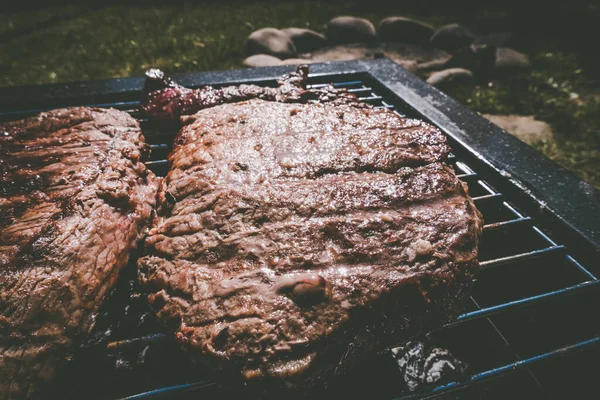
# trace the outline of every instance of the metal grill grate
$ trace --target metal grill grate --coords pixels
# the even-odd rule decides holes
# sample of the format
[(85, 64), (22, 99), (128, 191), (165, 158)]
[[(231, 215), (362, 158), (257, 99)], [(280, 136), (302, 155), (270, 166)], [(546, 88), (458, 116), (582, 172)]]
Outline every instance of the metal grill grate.
[[(454, 139), (449, 138), (455, 153), (447, 159), (461, 180), (468, 184), (470, 193), (486, 222), (479, 256), (483, 271), (472, 295), (470, 308), (454, 322), (430, 334), (434, 342), (452, 351), (456, 356), (470, 365), (470, 379), (438, 387), (427, 393), (409, 394), (402, 392), (401, 377), (391, 357), (377, 360), (378, 365), (369, 365), (356, 372), (358, 384), (351, 384), (328, 396), (395, 398), (426, 398), (460, 391), (460, 397), (487, 398), (519, 397), (528, 398), (548, 398), (552, 392), (559, 397), (568, 392), (569, 385), (584, 385), (593, 381), (594, 377), (590, 364), (598, 354), (600, 339), (600, 324), (595, 306), (600, 298), (599, 282), (588, 262), (579, 262), (569, 246), (560, 242), (561, 234), (548, 228), (520, 206), (520, 199), (496, 189), (503, 183), (480, 167), (475, 155)], [(176, 128), (165, 126), (160, 127), (144, 119), (136, 110), (138, 103), (130, 101), (95, 105), (126, 110), (139, 119), (152, 152), (152, 158), (146, 163), (156, 174), (164, 176), (169, 168), (166, 160)], [(183, 374), (178, 384), (170, 383), (157, 389), (158, 384), (146, 380), (141, 390), (148, 390), (125, 399), (204, 397), (239, 398), (219, 388), (209, 380), (195, 382)], [(386, 89), (366, 80), (337, 81), (334, 86), (344, 87), (375, 107), (392, 109), (400, 115), (428, 120), (405, 103), (386, 99)], [(165, 336), (150, 329), (145, 333), (142, 328), (137, 337), (124, 338), (110, 335), (109, 349), (121, 354), (131, 347), (138, 349), (153, 343), (165, 341)], [(339, 76), (328, 75), (315, 78), (317, 82), (336, 82)], [(170, 368), (165, 364), (156, 375)], [(316, 82), (313, 87), (325, 85)]]
[[(538, 394), (543, 393), (545, 389), (531, 368), (553, 360), (557, 357), (600, 344), (597, 325), (586, 335), (578, 329), (580, 337), (569, 340), (565, 331), (560, 333), (544, 331), (549, 336), (536, 352), (528, 351), (533, 346), (512, 344), (520, 341), (513, 337), (523, 331), (535, 328), (537, 320), (526, 321), (529, 316), (536, 315), (544, 303), (560, 302), (569, 296), (582, 294), (589, 288), (598, 288), (599, 280), (569, 253), (567, 247), (558, 243), (536, 225), (535, 220), (522, 212), (502, 193), (495, 189), (493, 185), (478, 174), (477, 170), (459, 156), (452, 153), (447, 161), (455, 170), (459, 178), (469, 185), (469, 191), (486, 222), (480, 253), (480, 260), (483, 271), (481, 280), (472, 296), (472, 308), (452, 323), (433, 333), (441, 343), (446, 342), (447, 331), (460, 328), (465, 329), (480, 320), (495, 332), (495, 338), (505, 350), (505, 360), (494, 364), (493, 357), (484, 357), (489, 367), (474, 370), (470, 379), (436, 388), (428, 395), (439, 394), (461, 389), (510, 374), (526, 371)], [(152, 160), (146, 164), (158, 174), (163, 176), (168, 168), (165, 157), (170, 150), (170, 137), (139, 116), (133, 109), (128, 109), (132, 114), (140, 119), (153, 152)], [(338, 87), (344, 87), (364, 101), (378, 108), (388, 108), (403, 116), (424, 118), (413, 113), (406, 105), (400, 104), (396, 106), (388, 102), (371, 87), (366, 85), (361, 80), (334, 83)], [(204, 381), (167, 387), (144, 393), (132, 398), (143, 398), (182, 391), (200, 391), (212, 386), (209, 382)], [(504, 331), (503, 324), (515, 325), (509, 321), (521, 309), (526, 309), (519, 314), (520, 321), (531, 326)], [(519, 288), (508, 286), (498, 289), (498, 283), (506, 284), (512, 279), (530, 279), (536, 280), (522, 283)], [(537, 269), (538, 273), (532, 275), (519, 269)], [(156, 336), (150, 336), (133, 341), (155, 340)], [(129, 108), (134, 104), (118, 104), (119, 108)], [(489, 282), (488, 272), (497, 277)], [(473, 367), (478, 363), (465, 358)], [(424, 397), (420, 394), (401, 398)], [(503, 315), (496, 321), (491, 318), (497, 315)], [(311, 87), (320, 87), (326, 84), (316, 84)], [(454, 149), (459, 149), (456, 143), (452, 143)], [(120, 342), (125, 345), (133, 342)]]

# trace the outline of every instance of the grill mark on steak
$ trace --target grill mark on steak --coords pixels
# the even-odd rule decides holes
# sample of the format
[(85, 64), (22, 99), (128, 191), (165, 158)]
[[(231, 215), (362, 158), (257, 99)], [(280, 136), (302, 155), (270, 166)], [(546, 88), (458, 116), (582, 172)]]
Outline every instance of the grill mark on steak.
[(312, 180), (293, 180), (273, 179), (263, 184), (249, 187), (222, 183), (214, 190), (208, 192), (202, 191), (186, 192), (186, 197), (177, 198), (169, 214), (174, 218), (180, 215), (184, 217), (189, 214), (197, 214), (214, 209), (218, 211), (231, 209), (231, 213), (225, 214), (229, 220), (230, 215), (248, 210), (260, 211), (265, 214), (260, 217), (272, 222), (279, 220), (284, 215), (292, 214), (304, 217), (319, 216), (341, 213), (354, 209), (366, 210), (381, 207), (392, 207), (419, 201), (423, 202), (443, 194), (463, 191), (461, 183), (455, 180), (453, 173), (449, 168), (439, 163), (435, 163), (416, 168), (402, 168), (392, 175), (387, 173), (328, 175)]
[[(0, 220), (1, 241), (0, 248), (0, 398), (37, 398), (47, 396), (50, 382), (71, 351), (92, 328), (94, 314), (111, 288), (137, 242), (154, 206), (157, 181), (139, 160), (145, 151), (144, 139), (136, 121), (124, 112), (80, 107), (46, 112), (31, 118), (6, 124), (0, 127), (7, 135), (0, 135), (0, 183), (15, 182), (12, 186), (0, 193), (0, 210), (13, 210)], [(37, 176), (45, 177), (33, 186), (26, 183)]]
[[(431, 126), (415, 120), (401, 119), (397, 126), (386, 124), (393, 114), (377, 112), (372, 115), (363, 111), (341, 106), (335, 108), (346, 109), (345, 115), (352, 113), (361, 115), (351, 120), (360, 121), (369, 129), (365, 131), (355, 128), (344, 128), (324, 122), (331, 113), (320, 112), (321, 117), (299, 113), (292, 117), (287, 116), (290, 105), (255, 100), (248, 102), (222, 106), (223, 112), (218, 114), (217, 118), (233, 114), (232, 121), (241, 121), (237, 116), (246, 114), (260, 115), (260, 108), (269, 109), (269, 116), (275, 120), (276, 124), (265, 123), (262, 130), (252, 128), (251, 124), (232, 124), (220, 132), (212, 132), (206, 126), (216, 123), (208, 116), (195, 115), (196, 121), (182, 129), (178, 145), (170, 155), (171, 168), (166, 181), (176, 180), (180, 184), (169, 186), (168, 193), (176, 199), (186, 197), (196, 190), (212, 190), (212, 182), (248, 184), (280, 178), (316, 178), (323, 175), (344, 172), (394, 172), (405, 165), (421, 165), (444, 159), (449, 151), (444, 135)], [(280, 124), (280, 120), (307, 117), (313, 124), (312, 130), (307, 130), (306, 124)], [(308, 110), (322, 105), (295, 105), (294, 109), (301, 107)]]
[[(360, 131), (341, 139), (336, 135), (323, 134), (319, 135), (312, 132), (284, 133), (268, 137), (254, 138), (240, 138), (230, 145), (213, 144), (201, 146), (194, 146), (190, 149), (183, 148), (178, 151), (186, 156), (174, 154), (174, 160), (171, 164), (172, 168), (192, 171), (204, 170), (209, 178), (221, 180), (253, 182), (282, 177), (305, 178), (316, 178), (322, 175), (343, 172), (393, 172), (405, 165), (418, 166), (436, 161), (448, 152), (445, 144), (437, 144), (425, 147), (411, 137), (404, 137), (394, 132), (381, 132), (379, 136), (380, 142), (374, 137), (377, 133), (369, 136)], [(213, 162), (220, 160), (222, 151), (227, 151), (236, 155), (227, 160), (227, 164)], [(377, 153), (369, 150), (374, 146), (382, 147)], [(413, 135), (426, 134), (423, 130), (416, 130)], [(257, 145), (261, 147), (261, 151), (254, 151)]]
[[(381, 218), (393, 219), (387, 213), (413, 207), (418, 203), (434, 202), (427, 207), (435, 207), (438, 200), (452, 201), (451, 196), (464, 196), (462, 185), (454, 179), (451, 170), (439, 164), (433, 164), (416, 170), (405, 169), (397, 175), (369, 174), (330, 176), (326, 179), (293, 182), (283, 181), (270, 185), (234, 188), (227, 188), (207, 194), (208, 199), (200, 197), (189, 197), (177, 204), (168, 221), (159, 220), (151, 232), (153, 239), (151, 251), (156, 251), (167, 257), (185, 254), (188, 248), (196, 253), (203, 253), (212, 242), (220, 243), (228, 251), (216, 251), (209, 253), (213, 262), (219, 260), (214, 254), (231, 254), (229, 238), (233, 234), (242, 237), (262, 236), (262, 230), (291, 229), (290, 224), (301, 224), (308, 220), (319, 218), (320, 224), (356, 216), (375, 217), (382, 212)], [(201, 208), (182, 213), (178, 206), (185, 207), (186, 203), (199, 204)], [(160, 251), (165, 248), (176, 249), (173, 254)], [(179, 245), (173, 247), (173, 241), (178, 241)]]
[[(455, 245), (448, 247), (444, 241), (449, 237), (460, 242), (461, 236), (471, 234), (472, 227), (458, 225), (464, 213), (468, 211), (468, 206), (462, 204), (462, 197), (454, 196), (434, 203), (412, 206), (406, 210), (381, 209), (375, 212), (355, 212), (333, 217), (312, 218), (308, 221), (295, 219), (265, 224), (260, 229), (237, 222), (233, 232), (223, 232), (219, 229), (207, 227), (195, 233), (170, 236), (154, 233), (147, 242), (149, 253), (166, 257), (170, 260), (182, 259), (201, 264), (211, 263), (212, 267), (233, 273), (263, 266), (282, 273), (302, 269), (317, 269), (340, 263), (351, 265), (369, 261), (377, 265), (411, 264), (419, 256), (419, 252), (429, 255), (457, 250)], [(428, 209), (439, 206), (441, 201), (454, 204), (454, 208), (444, 207), (444, 214), (430, 214)], [(411, 249), (411, 242), (423, 242), (424, 249)], [(424, 233), (418, 234), (412, 231), (423, 228)]]
[(150, 289), (149, 299), (160, 318), (179, 328), (174, 335), (198, 359), (238, 380), (257, 385), (261, 381), (274, 381), (283, 386), (309, 387), (324, 383), (368, 356), (384, 350), (386, 346), (457, 317), (478, 270), (477, 247), (482, 227), (481, 216), (453, 171), (441, 164), (449, 150), (442, 132), (425, 123), (400, 117), (389, 110), (362, 109), (349, 104), (294, 104), (257, 99), (215, 106), (227, 99), (217, 99), (207, 108), (186, 119), (169, 157), (171, 168), (159, 191), (159, 213), (145, 242), (146, 254), (139, 262), (140, 279)]
[[(316, 178), (323, 175), (344, 172), (393, 172), (406, 165), (419, 165), (444, 159), (449, 150), (442, 133), (427, 125), (421, 125), (416, 128), (408, 128), (399, 132), (392, 130), (349, 133), (342, 136), (334, 132), (272, 132), (268, 130), (248, 136), (242, 135), (216, 139), (210, 135), (199, 137), (196, 142), (181, 145), (170, 154), (171, 168), (166, 182), (177, 181), (178, 185), (170, 185), (167, 193), (176, 200), (189, 196), (195, 191), (212, 191), (214, 182), (221, 184), (253, 184), (281, 178)], [(433, 136), (429, 140), (415, 139), (422, 136)], [(183, 129), (203, 126), (194, 124)], [(265, 108), (270, 103), (260, 102)], [(241, 103), (240, 108), (246, 107)]]
[[(195, 142), (201, 137), (208, 137), (211, 142), (220, 137), (234, 137), (276, 135), (286, 132), (301, 133), (331, 133), (351, 131), (358, 132), (378, 129), (391, 131), (395, 133), (412, 128), (428, 131), (428, 135), (412, 135), (411, 139), (420, 144), (445, 144), (445, 137), (435, 128), (419, 120), (404, 118), (399, 121), (393, 118), (395, 114), (381, 110), (369, 108), (358, 109), (353, 105), (341, 105), (330, 113), (323, 113), (321, 109), (330, 105), (312, 104), (300, 104), (294, 105), (291, 113), (289, 104), (267, 102), (259, 100), (222, 105), (218, 108), (223, 111), (214, 115), (207, 113), (200, 113), (186, 118), (187, 125), (183, 127), (176, 139), (176, 147), (179, 148), (189, 142)], [(270, 105), (269, 110), (269, 119), (260, 118), (260, 113), (265, 113), (265, 103)]]

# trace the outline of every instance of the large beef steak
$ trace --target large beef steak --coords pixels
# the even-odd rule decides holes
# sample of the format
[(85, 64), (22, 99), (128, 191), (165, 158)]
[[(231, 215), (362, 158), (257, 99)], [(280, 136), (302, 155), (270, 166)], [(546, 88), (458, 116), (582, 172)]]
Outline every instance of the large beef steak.
[(0, 399), (48, 397), (48, 385), (75, 346), (93, 328), (95, 313), (116, 281), (120, 270), (127, 262), (130, 252), (139, 240), (155, 205), (158, 182), (139, 160), (145, 150), (144, 138), (137, 122), (126, 113), (115, 110), (83, 108), (70, 108), (41, 113), (34, 117), (0, 126)]
[(196, 112), (178, 134), (170, 159), (170, 170), (159, 191), (159, 213), (145, 242), (146, 256), (139, 261), (140, 277), (150, 290), (149, 299), (166, 325), (175, 326), (176, 338), (198, 359), (221, 371), (231, 381), (308, 387), (329, 381), (366, 357), (457, 317), (478, 272), (477, 252), (483, 219), (452, 169), (442, 163), (449, 151), (444, 135), (436, 128), (420, 121), (401, 117), (391, 111), (340, 103), (285, 103), (254, 99), (246, 101), (219, 105)]

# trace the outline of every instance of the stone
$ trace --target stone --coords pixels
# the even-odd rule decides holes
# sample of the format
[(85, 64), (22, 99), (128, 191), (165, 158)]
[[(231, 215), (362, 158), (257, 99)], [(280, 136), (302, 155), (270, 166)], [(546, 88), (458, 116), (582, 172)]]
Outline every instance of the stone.
[(313, 61), (308, 59), (300, 58), (292, 58), (284, 60), (282, 62), (283, 65), (292, 65), (309, 64), (313, 63)]
[(496, 54), (496, 48), (489, 46), (479, 46), (471, 44), (470, 46), (461, 48), (455, 52), (444, 67), (447, 68), (462, 68), (470, 70), (477, 76), (484, 77), (492, 77), (495, 66)]
[(341, 16), (331, 19), (327, 26), (326, 35), (327, 41), (331, 44), (365, 43), (370, 43), (376, 41), (376, 33), (374, 25), (369, 21), (367, 19), (349, 16)]
[(243, 64), (248, 67), (262, 67), (284, 65), (283, 61), (276, 57), (266, 54), (257, 54), (249, 57), (244, 60)]
[(315, 31), (306, 28), (302, 28), (291, 27), (282, 30), (292, 41), (298, 53), (310, 52), (321, 48), (326, 45), (326, 40), (325, 36)]
[(552, 141), (554, 136), (551, 126), (547, 123), (542, 121), (536, 120), (534, 116), (527, 116), (511, 114), (507, 115), (497, 115), (483, 114), (483, 116), (509, 133), (526, 143), (531, 144), (541, 141)]
[(437, 48), (444, 49), (442, 50), (453, 52), (460, 48), (467, 46), (474, 42), (478, 38), (475, 34), (467, 28), (459, 24), (449, 24), (440, 28), (431, 36), (430, 41), (431, 45)]
[(451, 82), (469, 82), (473, 80), (473, 73), (469, 70), (461, 68), (451, 68), (436, 72), (435, 72), (428, 77), (427, 82), (428, 84), (438, 87)]
[(378, 35), (380, 40), (384, 42), (394, 42), (414, 44), (426, 44), (434, 33), (433, 27), (420, 21), (414, 20), (407, 18), (394, 16), (392, 17), (388, 17), (382, 20), (379, 26)]
[(281, 30), (273, 28), (263, 28), (252, 33), (248, 38), (246, 44), (246, 51), (248, 55), (262, 54), (266, 54), (281, 58), (290, 58), (296, 56), (296, 49), (291, 39)]
[(324, 48), (311, 53), (300, 54), (300, 57), (315, 62), (342, 61), (365, 59), (374, 59), (386, 57), (391, 59), (405, 68), (413, 72), (432, 64), (443, 65), (450, 59), (450, 55), (442, 50), (426, 48), (420, 45), (395, 43), (382, 43), (376, 45), (354, 44), (341, 45)]
[(527, 69), (531, 67), (530, 61), (526, 55), (515, 50), (508, 48), (497, 48), (495, 55), (495, 67), (500, 70), (508, 70)]

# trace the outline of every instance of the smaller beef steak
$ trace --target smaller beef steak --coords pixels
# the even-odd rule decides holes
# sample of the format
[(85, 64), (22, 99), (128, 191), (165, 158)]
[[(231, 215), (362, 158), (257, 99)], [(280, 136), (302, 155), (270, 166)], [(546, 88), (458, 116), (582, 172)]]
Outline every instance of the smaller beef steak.
[(199, 360), (222, 372), (224, 380), (262, 386), (266, 383), (306, 389), (324, 384), (366, 358), (414, 335), (457, 317), (478, 272), (477, 250), (482, 228), (481, 216), (452, 169), (441, 163), (450, 150), (442, 133), (426, 123), (401, 117), (391, 111), (356, 107), (351, 104), (285, 103), (255, 99), (205, 109), (186, 119), (188, 124), (181, 129), (169, 158), (172, 167), (159, 192), (159, 213), (145, 242), (146, 255), (139, 261), (140, 278), (150, 291), (149, 299), (161, 320), (176, 328), (175, 337)]
[(83, 108), (56, 109), (33, 117), (0, 126), (0, 399), (42, 398), (48, 396), (49, 384), (73, 349), (92, 329), (98, 308), (115, 283), (121, 269), (127, 262), (130, 253), (140, 239), (154, 207), (158, 182), (140, 160), (145, 150), (144, 138), (137, 122), (123, 111)]
[(200, 110), (224, 104), (253, 99), (260, 99), (288, 103), (299, 103), (314, 102), (340, 104), (352, 104), (356, 107), (367, 107), (367, 104), (359, 102), (356, 97), (344, 89), (336, 88), (332, 85), (317, 89), (306, 90), (306, 85), (308, 78), (309, 68), (305, 65), (300, 65), (295, 72), (283, 76), (278, 81), (278, 87), (260, 86), (249, 84), (219, 88), (208, 86), (197, 89), (190, 89), (182, 86), (173, 81), (161, 71), (156, 69), (151, 69), (146, 72), (147, 79), (142, 94), (142, 109), (153, 119), (178, 122), (180, 117), (193, 114)]

